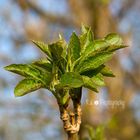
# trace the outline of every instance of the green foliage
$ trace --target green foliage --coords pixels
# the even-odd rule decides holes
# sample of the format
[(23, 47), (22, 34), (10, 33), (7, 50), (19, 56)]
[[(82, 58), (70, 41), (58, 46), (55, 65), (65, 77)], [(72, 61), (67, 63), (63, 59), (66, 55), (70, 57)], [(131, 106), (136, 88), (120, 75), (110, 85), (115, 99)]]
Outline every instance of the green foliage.
[(33, 62), (33, 64), (39, 67), (44, 69), (45, 70), (49, 72), (52, 72), (52, 64), (46, 59), (43, 59)]
[(93, 79), (86, 76), (83, 76), (84, 86), (85, 87), (96, 92), (98, 92), (96, 83), (92, 80)]
[(70, 58), (71, 62), (73, 62), (77, 60), (80, 56), (80, 41), (78, 37), (75, 33), (72, 33), (68, 46), (68, 55)]
[(15, 88), (15, 89), (14, 93), (15, 91), (15, 96), (22, 96), (30, 92), (34, 91), (43, 87), (45, 86), (39, 81), (32, 79), (27, 78), (29, 79), (25, 79), (20, 82), (19, 83)]
[(87, 128), (89, 136), (90, 139), (88, 140), (105, 140), (104, 135), (104, 126), (100, 125), (95, 129), (91, 126), (89, 125), (84, 126)]
[(92, 56), (88, 56), (79, 62), (79, 64), (75, 67), (75, 71), (79, 72), (80, 73), (90, 70), (98, 68), (98, 67), (106, 62), (112, 57), (112, 53), (104, 52), (102, 53), (96, 54)]
[(43, 42), (35, 41), (33, 40), (32, 42), (40, 49), (46, 54), (49, 59), (51, 59), (51, 55), (49, 50), (48, 45)]
[(108, 67), (104, 65), (102, 65), (103, 67), (101, 71), (101, 74), (104, 76), (111, 77), (115, 77), (115, 76), (109, 67)]
[(63, 75), (62, 76), (60, 80), (60, 85), (61, 87), (76, 88), (83, 86), (84, 83), (81, 75), (77, 73), (73, 72), (68, 72)]
[(23, 76), (27, 78), (32, 78), (39, 81), (45, 85), (49, 85), (51, 78), (50, 72), (43, 70), (39, 67), (29, 64), (11, 64), (13, 65), (6, 66), (5, 69), (7, 70)]
[(90, 28), (86, 27), (83, 25), (82, 26), (82, 33), (79, 38), (80, 40), (81, 50), (81, 54), (83, 54), (83, 53), (87, 47), (88, 46), (93, 42), (93, 34)]
[[(105, 85), (104, 80), (104, 76), (115, 77), (110, 68), (105, 65), (108, 60), (110, 60), (114, 52), (119, 49), (126, 47), (123, 43), (121, 38), (117, 34), (113, 33), (108, 35), (102, 39), (96, 40), (93, 38), (93, 34), (90, 28), (83, 25), (82, 28), (82, 34), (78, 36), (76, 33), (72, 33), (68, 45), (65, 40), (60, 36), (59, 40), (51, 44), (46, 44), (42, 42), (34, 41), (32, 42), (46, 54), (46, 59), (37, 60), (31, 64), (13, 64), (5, 67), (6, 71), (7, 70), (26, 77), (18, 84), (15, 89), (15, 96), (21, 96), (40, 88), (46, 88), (50, 90), (54, 94), (56, 98), (62, 99), (62, 101), (66, 103), (69, 97), (69, 90), (73, 91), (73, 90), (78, 88), (85, 87), (90, 89), (98, 93), (97, 87)], [(63, 92), (65, 88), (66, 92)]]

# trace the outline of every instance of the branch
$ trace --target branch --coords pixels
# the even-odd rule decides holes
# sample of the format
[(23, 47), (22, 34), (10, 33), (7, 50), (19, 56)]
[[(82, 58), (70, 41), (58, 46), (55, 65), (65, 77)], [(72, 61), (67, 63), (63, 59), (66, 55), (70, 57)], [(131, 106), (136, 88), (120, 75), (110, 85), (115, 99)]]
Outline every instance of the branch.
[[(38, 15), (46, 19), (48, 22), (62, 24), (60, 25), (67, 26), (74, 26), (79, 27), (79, 26), (75, 21), (75, 20), (71, 18), (72, 19), (63, 16), (53, 15), (55, 14), (48, 13), (40, 8), (41, 7), (36, 6), (38, 5), (33, 2), (29, 0), (27, 0), (26, 3), (30, 9), (37, 13)], [(20, 0), (17, 0), (20, 5)]]

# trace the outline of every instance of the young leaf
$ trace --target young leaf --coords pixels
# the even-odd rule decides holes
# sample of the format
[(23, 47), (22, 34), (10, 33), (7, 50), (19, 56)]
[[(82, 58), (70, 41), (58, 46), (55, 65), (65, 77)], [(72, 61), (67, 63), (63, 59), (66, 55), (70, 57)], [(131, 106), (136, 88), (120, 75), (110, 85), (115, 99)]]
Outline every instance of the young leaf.
[(59, 44), (59, 42), (51, 44), (50, 43), (49, 48), (51, 53), (54, 61), (57, 61), (61, 59), (61, 57), (63, 50), (62, 46)]
[(99, 66), (98, 68), (86, 71), (80, 74), (83, 75), (87, 76), (91, 78), (95, 76), (100, 73), (104, 76), (111, 77), (115, 77), (115, 76), (110, 68), (104, 65)]
[(96, 40), (88, 46), (87, 47), (84, 53), (85, 57), (88, 56), (88, 55), (96, 52), (96, 53), (107, 50), (109, 48), (109, 44), (105, 41), (103, 40)]
[(106, 62), (112, 57), (112, 53), (108, 53), (102, 52), (104, 53), (95, 54), (97, 55), (93, 56), (87, 58), (80, 63), (79, 64), (75, 69), (75, 71), (80, 72), (78, 73), (82, 73), (89, 70), (92, 70), (97, 68)]
[(67, 50), (66, 42), (62, 39), (60, 40), (58, 40), (58, 41), (54, 43), (49, 45), (49, 49), (51, 53), (53, 61), (59, 68), (62, 74), (63, 72), (64, 74), (66, 63), (67, 59), (66, 61), (66, 48)]
[(110, 68), (104, 65), (104, 68), (100, 71), (103, 76), (111, 77), (115, 77), (115, 76)]
[(82, 62), (91, 56), (94, 56), (99, 54), (103, 52), (109, 52), (107, 50), (109, 47), (108, 43), (107, 43), (103, 40), (95, 40), (94, 42), (89, 44), (86, 48), (84, 52), (81, 56), (80, 59), (78, 59), (74, 64), (73, 62), (73, 67), (77, 67), (77, 63), (79, 66), (81, 63)]
[(6, 70), (10, 71), (23, 76), (26, 77), (31, 77), (35, 79), (40, 81), (45, 84), (49, 84), (51, 79), (51, 77), (50, 73), (46, 71), (47, 72), (44, 72), (38, 69), (31, 65), (27, 64), (12, 64), (10, 65), (5, 67)]
[(102, 74), (101, 75), (100, 73), (92, 77), (92, 80), (96, 85), (101, 86), (105, 86), (104, 80)]
[(92, 77), (97, 75), (97, 74), (101, 72), (101, 71), (105, 66), (106, 65), (102, 65), (98, 67), (99, 68), (89, 70), (82, 73), (80, 74), (83, 75), (87, 76), (91, 78), (92, 78)]
[(51, 58), (51, 54), (49, 50), (48, 45), (43, 42), (33, 40), (32, 42), (40, 49), (47, 55), (50, 60)]
[(115, 36), (112, 40), (110, 39), (112, 35), (108, 35), (104, 40), (96, 40), (93, 42), (92, 42), (88, 45), (87, 46), (85, 49), (85, 50), (81, 57), (79, 61), (83, 60), (84, 59), (88, 56), (88, 57), (92, 55), (95, 55), (96, 53), (107, 52), (113, 52), (119, 49), (127, 47), (128, 46), (126, 46), (122, 44), (122, 41), (118, 41), (122, 39), (120, 38), (116, 35), (117, 36), (113, 35), (114, 36)]
[(88, 27), (83, 24), (82, 23), (81, 30), (83, 34), (84, 34), (88, 32), (89, 31), (89, 27)]
[(80, 87), (84, 84), (83, 81), (82, 76), (80, 74), (72, 72), (67, 72), (69, 73), (65, 73), (64, 76), (63, 74), (60, 80), (60, 85), (61, 87), (76, 88)]
[(46, 59), (43, 59), (33, 62), (33, 64), (42, 68), (49, 72), (52, 72), (52, 64)]
[(66, 59), (66, 51), (67, 47), (66, 49), (66, 44), (65, 40), (61, 39), (56, 42), (52, 44), (47, 45), (49, 46), (49, 49), (51, 53), (53, 60), (54, 61), (56, 62), (64, 60), (63, 61)]
[(93, 78), (90, 78), (86, 76), (82, 76), (84, 84), (83, 86), (93, 91), (98, 92), (97, 87), (97, 86), (92, 79)]
[(80, 36), (80, 40), (81, 50), (81, 54), (83, 54), (88, 46), (92, 43), (93, 43), (93, 34), (90, 28), (83, 26), (82, 29), (83, 34)]
[(104, 40), (105, 40), (110, 46), (108, 50), (108, 51), (112, 51), (112, 52), (122, 48), (129, 47), (125, 45), (123, 45), (123, 42), (120, 36), (114, 33), (110, 33), (112, 34), (107, 35)]
[(123, 44), (123, 42), (120, 36), (115, 33), (110, 33), (112, 34), (108, 34), (105, 38), (105, 41), (112, 45), (118, 45), (118, 46)]
[(70, 40), (68, 46), (68, 54), (70, 57), (72, 62), (73, 62), (80, 57), (80, 42), (78, 36), (73, 32), (70, 38)]
[(83, 25), (82, 26), (82, 30), (81, 28), (82, 32), (82, 35), (81, 36), (85, 34), (87, 35), (87, 39), (85, 40), (92, 41), (93, 41), (93, 31), (92, 33), (91, 28), (87, 27)]
[(5, 70), (6, 70), (20, 75), (26, 77), (27, 76), (31, 76), (31, 73), (29, 72), (32, 72), (27, 64), (13, 64), (9, 65), (5, 67), (4, 66)]
[(123, 45), (111, 45), (108, 49), (109, 52), (113, 52), (119, 49), (121, 49), (129, 46)]
[(16, 87), (15, 88), (14, 92), (15, 96), (22, 96), (30, 92), (40, 89), (41, 88), (45, 86), (39, 81), (32, 79), (25, 79), (21, 81), (20, 81)]

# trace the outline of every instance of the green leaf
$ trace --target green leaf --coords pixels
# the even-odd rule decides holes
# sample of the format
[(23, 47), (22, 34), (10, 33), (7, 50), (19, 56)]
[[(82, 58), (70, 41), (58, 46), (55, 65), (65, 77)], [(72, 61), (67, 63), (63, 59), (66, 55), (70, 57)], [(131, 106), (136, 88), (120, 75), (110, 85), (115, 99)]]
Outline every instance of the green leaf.
[(83, 86), (93, 91), (98, 92), (96, 82), (95, 84), (94, 80), (91, 80), (93, 79), (86, 76), (82, 76), (84, 83), (84, 85)]
[(84, 84), (83, 81), (82, 76), (80, 74), (72, 72), (68, 72), (63, 75), (62, 76), (60, 80), (60, 85), (61, 87), (76, 88), (80, 87)]
[(46, 70), (47, 71), (52, 72), (52, 64), (46, 59), (43, 59), (33, 62), (33, 64), (42, 68)]
[(125, 48), (129, 46), (123, 45), (111, 45), (108, 50), (109, 52), (113, 52), (119, 49)]
[(63, 87), (74, 88), (78, 88), (83, 86), (92, 90), (96, 92), (98, 92), (97, 90), (97, 86), (95, 82), (94, 82), (95, 80), (86, 76), (82, 76), (77, 73), (71, 72), (67, 72), (69, 73), (65, 73), (64, 76), (63, 74), (60, 80), (60, 84), (59, 87)]
[(110, 33), (112, 34), (108, 34), (105, 38), (105, 41), (112, 45), (118, 45), (118, 46), (123, 44), (123, 42), (120, 36), (115, 33)]
[(33, 40), (32, 42), (40, 49), (47, 55), (50, 60), (51, 58), (51, 54), (49, 50), (48, 45), (43, 42)]
[(32, 72), (28, 64), (13, 64), (9, 65), (5, 67), (4, 66), (5, 70), (21, 75), (25, 77), (27, 76), (31, 76), (31, 72)]
[(100, 71), (103, 76), (111, 77), (115, 77), (115, 76), (110, 68), (104, 65), (104, 68)]
[(5, 67), (6, 70), (10, 71), (23, 76), (26, 77), (31, 77), (35, 79), (40, 81), (45, 84), (49, 84), (51, 80), (51, 76), (49, 72), (46, 71), (46, 72), (43, 71), (34, 67), (33, 65), (25, 64), (12, 64), (10, 65)]
[(88, 54), (93, 55), (91, 54), (95, 53), (93, 54), (98, 53), (102, 51), (107, 51), (107, 50), (109, 47), (109, 45), (106, 41), (102, 40), (95, 40), (95, 41), (89, 44), (86, 48), (83, 55), (84, 57), (84, 58), (88, 56), (90, 55)]
[(25, 79), (21, 81), (20, 81), (16, 87), (15, 88), (14, 92), (15, 96), (22, 96), (26, 94), (39, 89), (45, 86), (39, 81), (32, 79)]
[(65, 60), (66, 54), (66, 48), (67, 50), (66, 46), (66, 42), (62, 39), (61, 39), (56, 42), (52, 44), (49, 44), (49, 49), (51, 53), (52, 57), (54, 61), (58, 61), (62, 60), (63, 57)]
[(83, 34), (84, 34), (88, 32), (90, 28), (86, 26), (83, 24), (82, 23), (81, 30)]
[(63, 50), (62, 54), (61, 55), (62, 58), (66, 59), (67, 52), (67, 48), (68, 46), (66, 41), (64, 41), (66, 40), (61, 37), (58, 42), (60, 42), (58, 43), (62, 46)]
[(80, 72), (78, 73), (82, 73), (86, 71), (91, 70), (98, 68), (98, 67), (106, 62), (110, 59), (111, 59), (112, 55), (112, 53), (108, 53), (105, 52), (101, 53), (100, 53), (90, 57), (88, 57), (80, 63), (78, 63), (80, 64), (76, 66), (75, 71)]
[(90, 43), (90, 45), (86, 47), (86, 48), (84, 52), (78, 60), (74, 63), (73, 62), (73, 67), (79, 67), (77, 66), (82, 64), (81, 63), (90, 57), (98, 55), (98, 54), (107, 52), (108, 47), (109, 49), (108, 43), (107, 43), (103, 40), (97, 40), (92, 43)]
[(109, 47), (108, 51), (112, 51), (112, 52), (122, 48), (129, 47), (125, 45), (124, 45), (121, 37), (115, 33), (110, 33), (112, 34), (107, 35), (104, 40), (111, 46)]
[(96, 85), (101, 86), (105, 86), (104, 79), (103, 80), (103, 75), (99, 73), (99, 74), (96, 75), (92, 77), (92, 80)]
[(82, 25), (82, 30), (81, 28), (82, 32), (82, 35), (86, 34), (87, 36), (87, 40), (89, 41), (93, 41), (93, 33), (91, 29), (91, 28), (88, 27), (84, 25)]
[(105, 66), (104, 64), (98, 67), (99, 68), (89, 70), (82, 73), (80, 74), (83, 75), (87, 76), (91, 78), (95, 76), (99, 73), (100, 73), (104, 76), (111, 77), (115, 77), (115, 76), (112, 71), (108, 66)]
[(62, 89), (57, 93), (60, 93), (60, 102), (62, 105), (66, 105), (68, 102), (70, 98), (69, 91), (69, 89), (62, 88), (64, 89), (62, 91)]
[(73, 32), (70, 38), (70, 40), (68, 46), (68, 54), (70, 57), (72, 62), (73, 62), (79, 58), (80, 56), (80, 42), (78, 36)]
[(92, 43), (93, 43), (93, 34), (90, 28), (83, 26), (82, 25), (82, 30), (83, 34), (81, 35), (80, 36), (80, 40), (81, 50), (81, 54), (83, 54), (88, 46)]
[(106, 65), (102, 65), (96, 68), (97, 69), (92, 69), (84, 72), (80, 74), (83, 75), (87, 76), (91, 78), (92, 78), (92, 77), (97, 75), (97, 74), (101, 72), (101, 71), (105, 66)]
[(81, 57), (79, 61), (81, 61), (85, 59), (87, 57), (94, 55), (98, 53), (105, 52), (113, 52), (117, 50), (128, 46), (123, 45), (121, 41), (120, 42), (118, 38), (118, 42), (116, 38), (115, 37), (116, 41), (116, 43), (112, 38), (112, 40), (110, 39), (109, 41), (110, 36), (109, 34), (106, 38), (108, 39), (100, 40), (95, 40), (94, 42), (90, 42), (89, 46), (88, 44), (87, 46), (84, 51), (84, 52)]
[(67, 50), (66, 42), (62, 39), (58, 40), (58, 41), (54, 43), (49, 45), (49, 49), (51, 53), (53, 61), (53, 64), (54, 62), (56, 66), (57, 65), (61, 73), (64, 73), (67, 60), (66, 59), (66, 48)]
[(63, 50), (62, 46), (59, 44), (59, 42), (51, 44), (50, 43), (49, 48), (51, 53), (54, 61), (57, 61), (61, 59), (61, 57)]

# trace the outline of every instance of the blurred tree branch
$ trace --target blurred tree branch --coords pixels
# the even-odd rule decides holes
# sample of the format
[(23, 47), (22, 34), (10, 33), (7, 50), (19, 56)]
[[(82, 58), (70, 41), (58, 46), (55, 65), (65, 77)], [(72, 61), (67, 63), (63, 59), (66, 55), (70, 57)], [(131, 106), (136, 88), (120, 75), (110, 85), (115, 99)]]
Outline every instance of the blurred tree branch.
[(35, 2), (34, 0), (34, 2), (29, 0), (25, 1), (21, 0), (16, 0), (21, 8), (24, 10), (27, 10), (29, 8), (35, 12), (40, 16), (43, 18), (44, 18), (49, 22), (56, 24), (57, 23), (63, 26), (73, 26), (77, 27), (79, 26), (75, 21), (74, 19), (70, 17), (69, 19), (69, 17), (65, 17), (60, 15), (55, 15), (51, 13), (48, 13), (39, 7)]

